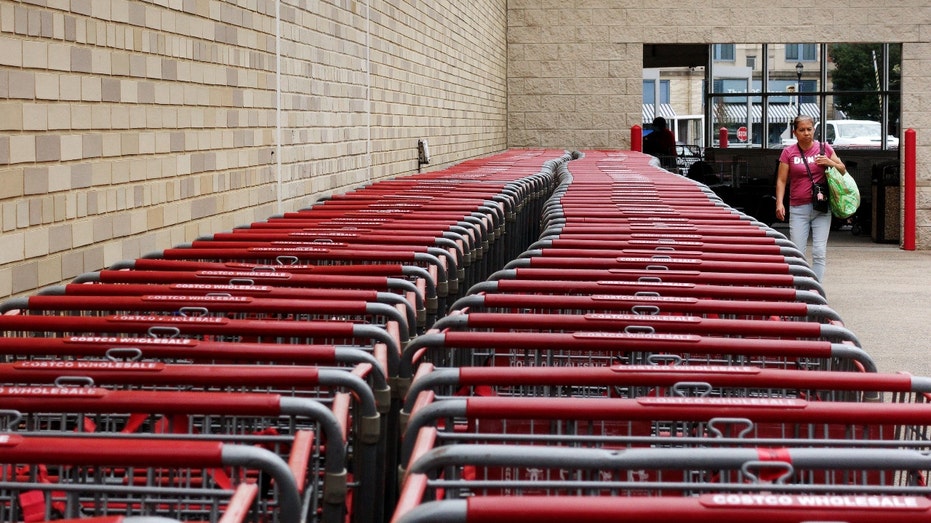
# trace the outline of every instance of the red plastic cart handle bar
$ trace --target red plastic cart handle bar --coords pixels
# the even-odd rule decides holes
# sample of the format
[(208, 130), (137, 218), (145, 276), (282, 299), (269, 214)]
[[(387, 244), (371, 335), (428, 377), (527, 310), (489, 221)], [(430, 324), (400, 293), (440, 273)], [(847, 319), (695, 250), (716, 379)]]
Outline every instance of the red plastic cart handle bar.
[(931, 393), (931, 382), (926, 378), (917, 378), (904, 374), (892, 374), (780, 369), (769, 369), (747, 366), (709, 366), (617, 365), (610, 367), (480, 367), (438, 368), (414, 379), (406, 396), (404, 410), (410, 413), (420, 392), (442, 387), (458, 389), (464, 387), (558, 386), (600, 387), (619, 386), (669, 387), (675, 389), (678, 384), (688, 383), (706, 385), (709, 389), (724, 387), (789, 390), (846, 391), (861, 393), (880, 391), (898, 393)]
[(931, 517), (931, 505), (925, 497), (899, 496), (881, 497), (873, 495), (794, 494), (785, 496), (769, 495), (744, 496), (707, 494), (695, 497), (608, 497), (590, 496), (583, 499), (576, 496), (516, 496), (482, 495), (462, 499), (425, 502), (394, 516), (392, 523), (561, 523), (581, 520), (587, 523), (654, 523), (668, 521), (686, 521), (693, 523), (795, 523), (841, 521), (848, 523), (924, 523)]
[[(4, 410), (0, 412), (5, 416), (14, 418), (25, 413), (49, 413), (53, 412), (110, 414), (115, 413), (139, 413), (192, 415), (197, 414), (235, 416), (278, 416), (283, 415), (300, 416), (312, 419), (317, 423), (329, 444), (325, 446), (326, 472), (333, 475), (344, 475), (347, 461), (346, 447), (341, 422), (326, 405), (313, 399), (284, 397), (276, 394), (239, 392), (233, 393), (218, 392), (115, 390), (110, 390), (94, 387), (63, 387), (34, 385), (0, 386), (0, 396), (3, 400)], [(103, 438), (107, 434), (95, 434)]]
[(745, 356), (753, 355), (786, 358), (847, 358), (856, 361), (867, 372), (876, 372), (877, 368), (874, 360), (863, 350), (851, 345), (812, 340), (763, 339), (704, 337), (693, 335), (677, 335), (593, 332), (562, 333), (516, 332), (462, 332), (451, 331), (443, 333), (427, 333), (418, 337), (406, 346), (401, 358), (399, 377), (408, 380), (413, 376), (414, 362), (426, 351), (432, 349), (500, 349), (505, 352), (515, 349), (543, 353), (548, 351), (611, 352), (639, 351), (721, 355), (726, 354)]
[(854, 334), (843, 326), (809, 321), (785, 321), (707, 318), (699, 316), (667, 315), (647, 315), (610, 313), (571, 314), (545, 313), (497, 313), (475, 312), (448, 315), (434, 323), (432, 331), (455, 330), (485, 330), (558, 332), (593, 331), (647, 333), (674, 333), (747, 337), (798, 338), (820, 339), (851, 343), (858, 347), (863, 347)]
[(608, 270), (613, 269), (652, 269), (656, 271), (675, 270), (686, 270), (706, 272), (723, 272), (753, 274), (781, 274), (813, 277), (813, 272), (805, 266), (786, 263), (765, 263), (707, 260), (692, 258), (676, 258), (665, 256), (631, 256), (618, 258), (539, 257), (511, 260), (504, 269), (514, 269), (523, 267), (542, 268), (575, 269), (579, 268)]
[(39, 311), (115, 311), (176, 313), (182, 311), (190, 312), (197, 310), (226, 313), (280, 314), (291, 315), (315, 314), (323, 315), (328, 319), (338, 319), (342, 316), (367, 316), (382, 317), (389, 321), (397, 322), (402, 342), (410, 338), (410, 327), (407, 316), (392, 305), (354, 300), (284, 298), (278, 299), (261, 297), (200, 294), (192, 295), (178, 294), (151, 294), (135, 296), (113, 295), (33, 295), (25, 298), (8, 300), (2, 304), (2, 312), (17, 309)]
[(681, 282), (628, 281), (616, 280), (584, 281), (580, 280), (557, 280), (501, 279), (477, 283), (469, 289), (469, 294), (487, 293), (524, 294), (583, 294), (592, 295), (620, 293), (624, 294), (643, 293), (655, 293), (666, 296), (686, 296), (715, 299), (800, 302), (826, 304), (824, 297), (817, 293), (784, 287), (765, 287), (745, 285), (732, 285), (728, 286)]
[(678, 249), (674, 250), (627, 247), (618, 249), (600, 248), (573, 248), (550, 247), (526, 250), (520, 257), (525, 258), (547, 257), (558, 258), (655, 258), (658, 262), (668, 258), (675, 262), (679, 259), (693, 259), (705, 261), (721, 261), (745, 263), (776, 264), (791, 263), (795, 261), (779, 253), (758, 253), (707, 251), (703, 251), (695, 249)]
[[(74, 357), (105, 358), (111, 362), (128, 365), (146, 358), (208, 362), (220, 361), (259, 362), (277, 361), (308, 365), (370, 364), (374, 366), (373, 373), (379, 375), (386, 374), (372, 354), (362, 349), (348, 346), (271, 343), (228, 342), (182, 338), (164, 338), (117, 336), (96, 334), (70, 335), (62, 337), (4, 337), (4, 354), (18, 358), (45, 357), (52, 355)], [(104, 327), (113, 328), (109, 323), (99, 322)], [(58, 317), (23, 317), (54, 319)], [(31, 321), (28, 327), (37, 327)], [(382, 379), (375, 377), (376, 384)], [(65, 331), (73, 330), (65, 326)], [(146, 330), (143, 324), (142, 333)], [(89, 330), (94, 330), (92, 324)]]
[[(298, 265), (277, 263), (273, 265), (257, 263), (173, 260), (157, 258), (140, 258), (133, 261), (120, 262), (111, 266), (109, 270), (196, 271), (217, 271), (224, 272), (231, 271), (255, 273), (259, 276), (272, 276), (277, 274), (300, 275), (322, 275), (383, 277), (416, 280), (423, 282), (425, 298), (429, 305), (434, 305), (438, 295), (438, 283), (425, 268), (413, 265), (395, 264), (351, 264), (329, 265)], [(445, 281), (442, 292), (446, 292)]]
[(334, 390), (348, 389), (354, 393), (362, 417), (378, 418), (379, 414), (373, 391), (359, 376), (347, 371), (306, 366), (226, 365), (204, 365), (192, 364), (176, 365), (151, 362), (83, 361), (49, 361), (20, 362), (0, 365), (0, 383), (59, 383), (63, 377), (73, 376), (90, 378), (97, 385), (144, 385), (210, 387), (265, 387), (280, 386), (297, 388), (306, 387), (328, 387)]
[[(383, 264), (397, 265), (404, 262), (411, 265), (430, 265), (437, 273), (436, 280), (449, 288), (449, 292), (456, 292), (454, 285), (458, 284), (456, 271), (448, 271), (446, 266), (436, 257), (428, 253), (409, 251), (398, 251), (360, 250), (340, 251), (319, 247), (308, 247), (304, 248), (262, 248), (216, 249), (170, 248), (153, 255), (163, 259), (196, 261), (201, 260), (216, 262), (223, 260), (231, 262), (259, 262), (266, 266), (280, 267), (288, 272), (296, 270), (295, 266), (313, 261), (318, 262), (338, 261), (346, 264), (372, 266)], [(448, 292), (444, 289), (442, 293)]]
[(528, 250), (549, 248), (586, 250), (591, 249), (648, 249), (652, 251), (694, 251), (703, 252), (751, 254), (758, 255), (800, 255), (799, 250), (778, 245), (770, 240), (769, 243), (736, 243), (702, 241), (676, 240), (671, 239), (665, 240), (659, 238), (649, 239), (622, 239), (607, 237), (603, 239), (575, 239), (568, 236), (549, 239), (542, 239), (529, 246)]
[[(61, 345), (61, 354), (92, 356), (106, 355), (109, 349), (138, 349), (137, 353), (113, 354), (118, 358), (160, 357), (177, 358), (180, 351), (190, 351), (186, 359), (205, 361), (228, 359), (246, 361), (312, 363), (336, 360), (355, 361), (338, 355), (351, 347), (369, 354), (379, 344), (385, 344), (386, 364), (374, 362), (385, 374), (395, 375), (402, 349), (397, 336), (378, 326), (332, 321), (298, 322), (283, 320), (245, 320), (176, 316), (130, 315), (100, 317), (64, 316), (0, 315), (0, 330), (10, 333), (56, 333), (69, 335), (63, 340), (40, 337), (14, 338), (14, 334), (6, 334), (4, 349), (20, 355), (49, 355), (48, 348)], [(204, 335), (231, 336), (255, 336), (273, 339), (270, 343), (220, 342), (188, 338)], [(312, 342), (317, 338), (347, 338), (350, 345), (340, 346)], [(297, 343), (288, 343), (288, 339), (297, 339)]]
[[(143, 296), (148, 295), (211, 296), (215, 295), (242, 296), (264, 299), (305, 300), (312, 302), (319, 300), (331, 300), (347, 303), (365, 303), (364, 309), (370, 313), (381, 313), (397, 322), (402, 329), (417, 325), (417, 310), (402, 296), (391, 293), (360, 289), (320, 289), (236, 284), (184, 283), (161, 284), (155, 283), (123, 283), (119, 284), (99, 283), (94, 285), (84, 284), (71, 284), (51, 286), (40, 290), (36, 295), (51, 296)], [(391, 308), (405, 311), (400, 315), (382, 306), (386, 305)]]
[(550, 268), (530, 267), (529, 263), (524, 266), (495, 272), (487, 279), (491, 280), (508, 279), (551, 280), (584, 280), (591, 281), (610, 280), (633, 281), (684, 282), (720, 285), (769, 286), (779, 287), (802, 288), (798, 277), (786, 274), (743, 273), (727, 272), (704, 272), (696, 270), (653, 269), (571, 268)]
[(796, 302), (779, 302), (747, 300), (738, 301), (694, 298), (690, 297), (658, 297), (617, 294), (604, 294), (587, 296), (569, 295), (530, 295), (497, 293), (482, 295), (468, 295), (455, 301), (449, 309), (482, 312), (482, 309), (497, 308), (530, 311), (583, 311), (587, 313), (595, 312), (654, 311), (650, 314), (663, 313), (696, 314), (720, 314), (770, 317), (775, 316), (823, 318), (836, 321), (842, 321), (835, 311), (824, 305), (812, 305)]

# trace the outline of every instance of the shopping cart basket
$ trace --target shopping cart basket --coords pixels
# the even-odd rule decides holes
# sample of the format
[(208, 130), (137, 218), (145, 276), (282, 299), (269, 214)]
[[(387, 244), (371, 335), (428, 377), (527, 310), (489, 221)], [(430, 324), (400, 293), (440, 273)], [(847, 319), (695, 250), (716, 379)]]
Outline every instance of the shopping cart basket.
[(780, 287), (804, 290), (812, 290), (825, 296), (824, 288), (813, 277), (782, 274), (719, 272), (704, 272), (686, 269), (678, 270), (659, 265), (646, 267), (641, 269), (587, 269), (566, 267), (554, 268), (529, 267), (525, 259), (522, 267), (505, 269), (492, 274), (487, 280), (492, 281), (511, 279), (595, 281), (629, 281), (718, 285), (725, 286), (729, 285), (767, 287)]
[(774, 318), (811, 319), (822, 321), (842, 321), (838, 314), (826, 305), (810, 304), (798, 302), (777, 302), (771, 301), (707, 299), (687, 297), (624, 294), (616, 293), (589, 295), (529, 295), (509, 293), (479, 294), (466, 295), (452, 304), (450, 311), (542, 313), (580, 314), (595, 313), (630, 313), (647, 315), (670, 314), (743, 319), (770, 319)]
[[(0, 331), (6, 337), (43, 337), (49, 332), (67, 335), (99, 337), (138, 338), (140, 334), (154, 338), (162, 338), (162, 344), (181, 344), (187, 338), (232, 342), (278, 343), (283, 345), (278, 351), (288, 352), (287, 344), (315, 344), (342, 345), (371, 351), (383, 369), (392, 376), (396, 376), (401, 351), (400, 334), (389, 324), (384, 327), (357, 323), (353, 321), (296, 321), (292, 319), (241, 319), (209, 315), (206, 306), (194, 306), (198, 301), (187, 301), (188, 307), (177, 308), (177, 314), (169, 314), (172, 307), (166, 302), (158, 303), (155, 308), (162, 307), (165, 314), (144, 313), (137, 311), (121, 314), (107, 314), (105, 310), (93, 310), (93, 316), (81, 315), (82, 309), (71, 310), (69, 315), (0, 314)], [(21, 300), (12, 300), (8, 305), (23, 305)], [(34, 296), (29, 298), (34, 303), (45, 297)], [(71, 306), (80, 306), (79, 302), (70, 299)], [(11, 312), (22, 312), (22, 309), (11, 309)], [(131, 343), (144, 344), (145, 339)]]
[(866, 352), (852, 344), (804, 340), (714, 337), (683, 334), (652, 334), (590, 331), (570, 333), (538, 332), (466, 332), (448, 331), (441, 333), (429, 333), (419, 336), (406, 347), (400, 363), (400, 377), (402, 381), (411, 377), (417, 365), (428, 362), (440, 367), (493, 366), (513, 367), (520, 366), (558, 366), (581, 367), (621, 365), (636, 365), (664, 363), (695, 365), (739, 365), (810, 370), (842, 370), (876, 372), (876, 364)]
[(270, 450), (286, 462), (308, 507), (310, 517), (317, 521), (339, 521), (346, 513), (347, 500), (353, 501), (365, 520), (371, 519), (377, 487), (371, 462), (359, 463), (373, 456), (346, 440), (348, 417), (314, 399), (285, 397), (270, 393), (244, 393), (150, 390), (110, 390), (97, 387), (46, 386), (37, 384), (5, 385), (0, 388), (6, 410), (2, 411), (5, 430), (31, 434), (94, 434), (103, 436), (162, 437), (165, 441), (210, 440), (256, 446)]
[(416, 410), (416, 402), (426, 403), (471, 396), (514, 397), (621, 398), (655, 397), (784, 398), (817, 401), (886, 401), (912, 403), (926, 402), (931, 391), (931, 380), (902, 373), (891, 374), (777, 369), (737, 366), (618, 365), (610, 367), (490, 367), (437, 368), (425, 363), (419, 367), (405, 398), (402, 416)]
[(432, 331), (437, 332), (448, 330), (466, 331), (525, 332), (529, 331), (546, 332), (567, 332), (590, 331), (607, 332), (685, 334), (747, 338), (775, 338), (824, 340), (839, 343), (847, 342), (862, 347), (858, 337), (840, 322), (790, 321), (708, 318), (697, 316), (591, 313), (587, 314), (472, 312), (468, 313), (456, 311), (433, 324)]
[[(399, 303), (397, 297), (403, 298), (406, 308), (413, 310), (416, 321), (410, 322), (421, 329), (425, 328), (426, 318), (425, 296), (422, 288), (405, 279), (373, 276), (337, 275), (304, 275), (271, 271), (242, 271), (220, 270), (177, 271), (161, 270), (104, 270), (96, 272), (82, 274), (72, 281), (76, 284), (92, 283), (119, 284), (165, 284), (183, 288), (193, 288), (197, 286), (251, 286), (290, 289), (294, 292), (305, 290), (309, 298), (320, 297), (320, 293), (333, 292), (339, 296), (359, 290), (374, 293), (375, 298), (364, 298), (368, 301), (383, 300), (390, 303)], [(359, 295), (354, 295), (359, 300)]]
[(575, 446), (604, 448), (733, 446), (899, 448), (927, 451), (931, 442), (927, 436), (931, 421), (931, 406), (921, 395), (922, 403), (811, 401), (796, 398), (730, 397), (713, 398), (668, 396), (627, 399), (599, 398), (566, 398), (471, 396), (428, 403), (412, 412), (401, 443), (401, 466), (408, 464), (416, 449), (445, 447), (468, 443), (507, 443), (516, 446)]
[[(390, 321), (396, 322), (406, 337), (412, 335), (417, 323), (417, 312), (404, 297), (391, 293), (349, 289), (319, 289), (256, 285), (242, 282), (231, 284), (185, 283), (160, 284), (156, 283), (131, 283), (119, 284), (97, 283), (78, 283), (50, 286), (39, 290), (35, 295), (44, 296), (85, 296), (96, 298), (107, 296), (210, 296), (247, 297), (263, 299), (306, 300), (312, 303), (318, 300), (339, 302), (340, 306), (355, 302), (358, 307), (357, 311), (364, 310), (365, 314), (357, 317), (361, 323), (374, 323), (381, 319), (384, 324)], [(339, 307), (332, 307), (340, 319), (354, 317), (349, 314), (343, 314)]]
[(21, 298), (14, 298), (0, 304), (0, 315), (16, 311), (19, 315), (34, 314), (69, 314), (87, 316), (102, 316), (118, 314), (159, 315), (185, 314), (226, 318), (269, 320), (318, 321), (336, 320), (380, 326), (390, 331), (396, 329), (399, 335), (399, 343), (407, 341), (411, 333), (407, 315), (393, 306), (382, 303), (372, 303), (358, 300), (308, 299), (290, 297), (272, 298), (236, 295), (232, 292), (212, 294), (197, 290), (190, 295), (183, 292), (168, 294), (120, 295), (94, 294), (59, 294), (69, 287), (47, 288), (45, 293)]
[[(373, 275), (386, 273), (394, 275), (404, 272), (398, 267), (406, 265), (420, 268), (434, 284), (439, 302), (438, 310), (443, 312), (446, 298), (459, 292), (456, 272), (448, 270), (445, 258), (439, 258), (428, 252), (418, 252), (414, 250), (393, 251), (350, 249), (338, 249), (320, 246), (295, 246), (291, 247), (263, 247), (220, 249), (171, 248), (144, 256), (148, 258), (180, 261), (223, 262), (237, 264), (241, 268), (251, 265), (278, 268), (286, 272), (299, 272), (302, 266), (339, 266), (336, 272), (343, 273), (350, 271), (344, 266), (357, 266), (356, 273)], [(387, 265), (387, 270), (374, 269), (366, 273), (365, 267)]]
[(477, 284), (470, 288), (468, 294), (492, 294), (496, 293), (513, 294), (593, 295), (626, 294), (649, 294), (659, 296), (680, 296), (702, 298), (767, 301), (801, 302), (826, 305), (826, 301), (822, 295), (815, 292), (783, 287), (767, 287), (747, 285), (718, 285), (654, 281), (645, 280), (639, 281), (609, 280), (594, 281), (564, 280), (498, 279)]

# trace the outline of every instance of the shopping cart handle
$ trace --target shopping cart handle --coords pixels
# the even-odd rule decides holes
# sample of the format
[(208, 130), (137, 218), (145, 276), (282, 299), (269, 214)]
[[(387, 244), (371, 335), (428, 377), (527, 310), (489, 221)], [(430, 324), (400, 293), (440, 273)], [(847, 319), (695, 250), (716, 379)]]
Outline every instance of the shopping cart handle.
[(878, 368), (874, 360), (862, 348), (840, 343), (831, 343), (831, 353), (832, 357), (838, 357), (852, 360), (862, 365), (864, 372), (874, 373), (878, 373)]
[(408, 467), (410, 458), (413, 452), (416, 441), (421, 428), (429, 426), (435, 419), (461, 417), (465, 415), (469, 403), (464, 399), (448, 399), (443, 401), (427, 405), (413, 414), (409, 419), (401, 445), (401, 454), (399, 464), (401, 468)]
[(275, 484), (279, 497), (279, 509), (281, 521), (303, 522), (306, 516), (294, 477), (287, 465), (280, 457), (268, 450), (254, 446), (236, 445), (223, 445), (221, 451), (222, 462), (227, 465), (256, 466), (260, 463), (262, 468), (274, 478)]
[(814, 278), (812, 279), (817, 279), (817, 278), (813, 270), (807, 265), (789, 265), (788, 268), (789, 273), (794, 276), (804, 276)]
[(842, 341), (847, 341), (858, 347), (863, 347), (860, 341), (854, 333), (845, 327), (840, 325), (826, 324), (820, 325), (821, 337), (827, 339), (838, 339)]
[(398, 371), (399, 378), (409, 380), (413, 377), (414, 365), (413, 359), (419, 351), (425, 348), (442, 346), (446, 336), (442, 333), (432, 332), (428, 332), (413, 339), (406, 345), (401, 356)]
[(805, 303), (823, 305), (827, 305), (827, 301), (824, 296), (817, 292), (801, 290), (796, 290), (796, 301)]
[(452, 500), (422, 502), (407, 511), (402, 510), (403, 507), (399, 506), (394, 518), (390, 521), (393, 523), (466, 523), (468, 518), (468, 504), (467, 500), (450, 499)]
[(0, 314), (4, 314), (12, 311), (28, 309), (28, 305), (29, 301), (28, 297), (22, 297), (18, 298), (13, 298), (0, 303)]

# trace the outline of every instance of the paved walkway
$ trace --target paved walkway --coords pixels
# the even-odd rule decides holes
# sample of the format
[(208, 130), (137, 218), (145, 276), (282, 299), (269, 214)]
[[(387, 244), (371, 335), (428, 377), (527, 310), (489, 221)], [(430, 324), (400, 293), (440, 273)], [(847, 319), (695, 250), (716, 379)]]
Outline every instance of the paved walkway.
[(907, 371), (915, 375), (931, 376), (931, 251), (904, 251), (896, 244), (883, 244), (872, 242), (868, 229), (863, 235), (855, 236), (848, 230), (832, 231), (829, 242), (827, 268), (824, 284), (829, 306), (839, 314), (847, 327), (857, 335), (866, 351), (874, 358), (881, 372)]

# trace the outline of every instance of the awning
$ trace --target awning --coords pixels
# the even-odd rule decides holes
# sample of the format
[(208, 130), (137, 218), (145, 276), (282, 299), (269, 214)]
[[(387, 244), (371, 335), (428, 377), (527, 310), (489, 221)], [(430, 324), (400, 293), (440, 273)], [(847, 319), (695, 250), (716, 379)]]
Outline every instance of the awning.
[[(816, 122), (819, 118), (819, 108), (817, 103), (801, 103), (801, 112), (795, 104), (769, 104), (769, 121), (772, 123), (790, 123), (799, 113), (812, 116)], [(739, 123), (747, 123), (746, 112), (747, 108), (746, 104), (736, 104), (730, 103), (724, 105), (724, 116), (728, 122)], [(752, 123), (760, 123), (761, 119), (762, 107), (760, 104), (752, 104), (751, 110)], [(715, 111), (713, 111), (711, 116), (716, 117)]]
[[(659, 115), (669, 120), (677, 118), (677, 114), (670, 104), (659, 104)], [(652, 123), (654, 116), (654, 104), (642, 104), (642, 121), (645, 123)]]

